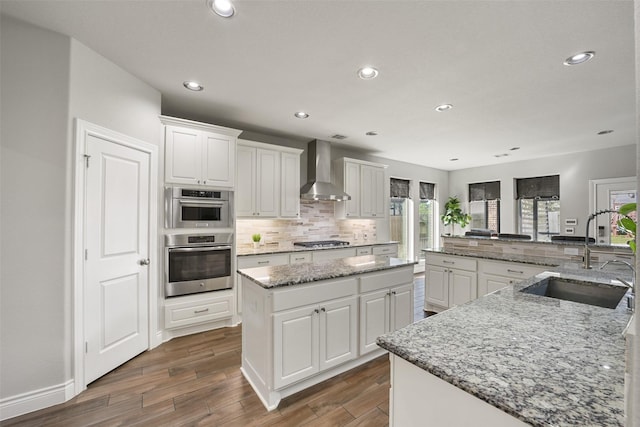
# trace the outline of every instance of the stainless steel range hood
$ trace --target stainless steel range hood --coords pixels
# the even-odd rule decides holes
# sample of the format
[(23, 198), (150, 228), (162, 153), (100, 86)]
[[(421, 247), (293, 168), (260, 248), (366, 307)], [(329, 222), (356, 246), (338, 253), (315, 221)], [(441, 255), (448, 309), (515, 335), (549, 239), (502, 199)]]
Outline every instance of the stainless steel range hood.
[(301, 199), (306, 200), (319, 200), (340, 201), (352, 199), (349, 195), (331, 183), (331, 153), (330, 142), (318, 140), (313, 140), (308, 145), (308, 162), (307, 171), (308, 181), (301, 189)]

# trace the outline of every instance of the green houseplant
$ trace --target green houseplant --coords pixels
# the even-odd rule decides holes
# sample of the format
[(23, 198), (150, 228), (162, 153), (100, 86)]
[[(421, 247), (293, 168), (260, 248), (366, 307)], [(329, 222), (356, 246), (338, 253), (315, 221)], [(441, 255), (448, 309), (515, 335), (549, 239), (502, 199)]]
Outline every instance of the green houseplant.
[(258, 248), (259, 244), (261, 240), (261, 235), (262, 234), (256, 233), (252, 235), (252, 239), (254, 248)]
[(636, 233), (636, 223), (633, 218), (629, 216), (631, 213), (636, 212), (637, 207), (636, 203), (628, 203), (621, 206), (618, 211), (622, 217), (618, 219), (617, 223), (619, 228), (621, 228), (630, 238), (627, 243), (631, 249), (634, 254), (636, 253), (636, 243), (635, 239)]
[(453, 235), (455, 228), (455, 224), (457, 224), (461, 227), (465, 227), (471, 220), (471, 216), (468, 214), (463, 212), (461, 207), (461, 203), (457, 196), (450, 196), (445, 205), (445, 213), (441, 217), (442, 222), (446, 226), (451, 224), (451, 235)]

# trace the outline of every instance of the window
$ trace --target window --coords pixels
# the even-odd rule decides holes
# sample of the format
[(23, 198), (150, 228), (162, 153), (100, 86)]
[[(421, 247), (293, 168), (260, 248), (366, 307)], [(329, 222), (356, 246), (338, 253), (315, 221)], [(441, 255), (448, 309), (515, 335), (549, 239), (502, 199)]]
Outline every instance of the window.
[[(419, 222), (419, 249), (433, 248), (434, 246), (435, 225), (434, 216), (437, 211), (435, 204), (435, 185), (431, 183), (420, 182)], [(423, 252), (421, 251), (418, 258), (422, 259), (425, 257)]]
[(390, 238), (398, 242), (398, 257), (408, 259), (412, 259), (413, 255), (412, 232), (413, 227), (412, 202), (410, 198), (410, 181), (402, 179), (390, 178), (390, 212), (389, 216), (390, 220)]
[(518, 202), (518, 223), (519, 233), (530, 235), (534, 241), (550, 241), (552, 236), (560, 234), (560, 216), (559, 183), (559, 175), (553, 175), (544, 177), (516, 179), (516, 195)]
[(492, 181), (494, 182), (474, 183), (469, 185), (470, 214), (472, 218), (469, 226), (473, 229), (488, 229), (498, 233), (500, 232), (500, 181)]

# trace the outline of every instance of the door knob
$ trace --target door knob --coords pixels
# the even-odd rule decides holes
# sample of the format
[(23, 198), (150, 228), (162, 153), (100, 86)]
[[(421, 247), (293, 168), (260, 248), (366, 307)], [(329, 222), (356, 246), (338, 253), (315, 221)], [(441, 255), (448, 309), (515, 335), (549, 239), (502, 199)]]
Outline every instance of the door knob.
[(150, 260), (147, 258), (148, 259), (143, 259), (138, 261), (138, 262), (141, 266), (145, 266), (150, 264)]

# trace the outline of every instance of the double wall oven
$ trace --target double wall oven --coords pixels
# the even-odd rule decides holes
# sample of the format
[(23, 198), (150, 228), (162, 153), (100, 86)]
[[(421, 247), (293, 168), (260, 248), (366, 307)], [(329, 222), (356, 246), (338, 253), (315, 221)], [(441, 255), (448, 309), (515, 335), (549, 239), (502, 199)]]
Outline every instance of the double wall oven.
[[(165, 192), (165, 227), (172, 230), (171, 234), (165, 234), (165, 297), (171, 297), (233, 288), (234, 273), (234, 242), (232, 208), (233, 193), (229, 191), (179, 187), (166, 187)], [(196, 227), (203, 230), (196, 231)]]

